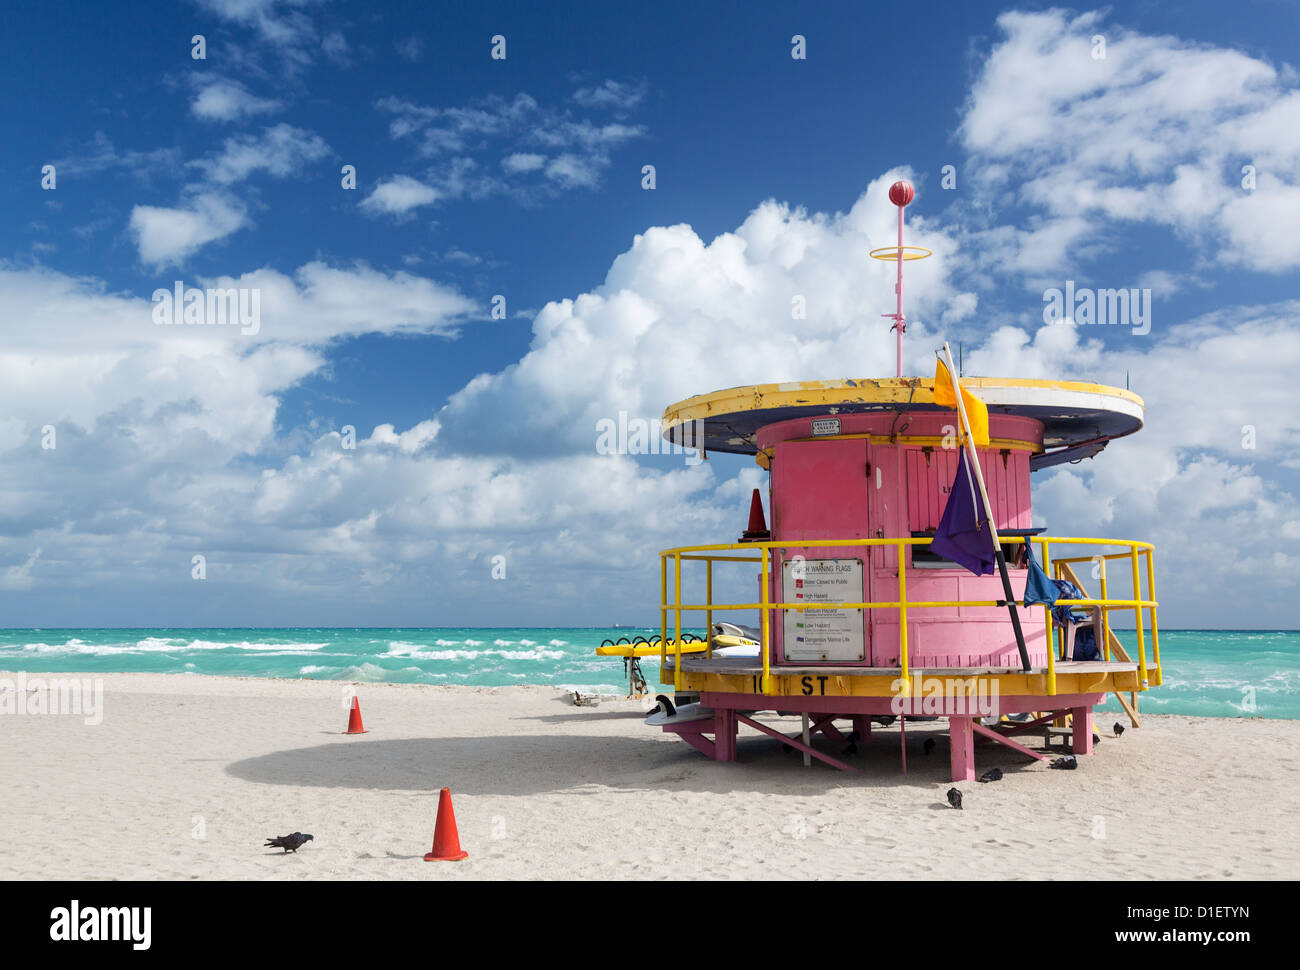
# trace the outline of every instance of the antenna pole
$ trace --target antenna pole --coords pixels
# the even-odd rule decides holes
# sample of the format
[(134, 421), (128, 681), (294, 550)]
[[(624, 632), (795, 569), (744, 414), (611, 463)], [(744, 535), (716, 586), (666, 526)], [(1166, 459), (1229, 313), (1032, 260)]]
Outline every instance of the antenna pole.
[(906, 327), (905, 318), (903, 312), (903, 239), (904, 205), (898, 205), (897, 274), (896, 290), (897, 302), (894, 328), (897, 332), (897, 377), (901, 378), (903, 374), (903, 337)]
[(919, 247), (905, 247), (903, 243), (904, 209), (914, 198), (915, 193), (911, 184), (905, 181), (898, 181), (891, 186), (888, 193), (890, 201), (898, 208), (897, 233), (897, 247), (884, 247), (870, 251), (868, 255), (873, 258), (896, 261), (896, 312), (881, 315), (894, 320), (892, 328), (897, 331), (897, 357), (896, 376), (901, 379), (903, 375), (903, 335), (906, 329), (906, 322), (903, 310), (903, 264), (906, 259), (917, 259), (930, 255), (929, 251)]

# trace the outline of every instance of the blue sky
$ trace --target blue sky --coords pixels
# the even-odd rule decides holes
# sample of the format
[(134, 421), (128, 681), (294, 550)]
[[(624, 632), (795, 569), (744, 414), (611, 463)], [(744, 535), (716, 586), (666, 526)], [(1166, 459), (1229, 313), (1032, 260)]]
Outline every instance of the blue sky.
[[(924, 373), (935, 341), (961, 342), (976, 373), (1130, 381), (1148, 401), (1148, 429), (1089, 463), (1037, 476), (1036, 510), (1052, 532), (1149, 538), (1159, 543), (1165, 625), (1295, 627), (1297, 509), (1296, 287), (1300, 256), (1300, 35), (1294, 2), (1147, 4), (1107, 11), (985, 4), (481, 4), (443, 9), (425, 4), (202, 0), (137, 6), (112, 18), (69, 4), (8, 5), (0, 45), (10, 76), (0, 93), (6, 150), (0, 158), (0, 285), (6, 333), (0, 401), (0, 595), (9, 625), (597, 624), (654, 617), (658, 547), (731, 538), (759, 475), (750, 462), (720, 456), (699, 469), (668, 456), (597, 456), (593, 422), (623, 411), (650, 419), (677, 398), (746, 382), (892, 374), (889, 275), (861, 255), (890, 241), (885, 186), (904, 174), (918, 185), (909, 238), (940, 253), (909, 276), (909, 370)], [(173, 333), (151, 326), (150, 294), (178, 279), (196, 287), (230, 280), (262, 291), (264, 327), (258, 335)], [(1070, 279), (1082, 286), (1151, 288), (1152, 328), (1043, 326), (1043, 291)], [(811, 320), (792, 326), (789, 293), (808, 296)], [(1227, 564), (1206, 569), (1206, 546), (1231, 550)], [(191, 555), (206, 556), (207, 579), (191, 579)], [(359, 447), (340, 451), (343, 426), (355, 426)], [(356, 190), (340, 187), (342, 166), (356, 166)], [(509, 562), (507, 580), (490, 578), (495, 555)], [(791, 58), (793, 35), (806, 37), (807, 59)], [(191, 58), (192, 35), (205, 36), (206, 59)], [(55, 165), (56, 188), (41, 189), (42, 166)], [(488, 314), (495, 295), (506, 297), (506, 320)], [(506, 37), (505, 60), (489, 56), (495, 34)], [(56, 428), (57, 448), (41, 448), (44, 427)]]

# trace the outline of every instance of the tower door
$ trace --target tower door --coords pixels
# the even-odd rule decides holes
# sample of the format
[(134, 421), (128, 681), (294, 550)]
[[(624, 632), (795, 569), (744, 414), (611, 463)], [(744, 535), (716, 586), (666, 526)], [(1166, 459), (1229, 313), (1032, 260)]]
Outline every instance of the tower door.
[[(779, 540), (801, 542), (780, 552), (774, 563), (771, 594), (778, 602), (870, 602), (870, 557), (867, 547), (819, 546), (815, 540), (866, 538), (870, 536), (868, 505), (868, 441), (864, 438), (837, 438), (824, 440), (782, 442), (775, 447), (772, 478), (773, 536)], [(836, 665), (868, 663), (866, 615), (864, 609), (786, 609), (772, 618), (778, 663), (801, 665), (822, 663)]]

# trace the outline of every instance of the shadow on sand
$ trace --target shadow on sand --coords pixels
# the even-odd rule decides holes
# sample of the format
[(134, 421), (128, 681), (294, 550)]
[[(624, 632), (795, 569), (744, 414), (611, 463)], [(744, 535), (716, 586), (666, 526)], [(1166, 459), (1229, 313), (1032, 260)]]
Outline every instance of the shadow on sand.
[[(945, 737), (928, 757), (921, 751), (925, 733), (908, 729), (908, 774), (901, 773), (897, 732), (880, 731), (851, 761), (860, 773), (841, 772), (816, 760), (806, 769), (798, 752), (784, 752), (779, 741), (756, 735), (742, 735), (738, 742), (738, 763), (714, 763), (680, 742), (667, 741), (661, 736), (632, 737), (562, 734), (404, 739), (348, 738), (317, 746), (280, 751), (231, 763), (226, 770), (232, 776), (256, 783), (335, 788), (427, 791), (451, 784), (460, 793), (507, 795), (579, 791), (586, 785), (605, 789), (727, 792), (744, 791), (814, 794), (836, 788), (925, 787), (949, 782), (949, 760)], [(1029, 760), (1013, 752), (985, 747), (977, 755), (979, 772), (998, 766), (1009, 776), (1030, 766)], [(844, 745), (822, 741), (817, 748), (839, 757)]]
[(642, 721), (653, 708), (646, 710), (586, 711), (561, 714), (537, 715), (526, 715), (516, 719), (537, 721), (549, 723), (563, 723), (583, 721), (615, 720)]

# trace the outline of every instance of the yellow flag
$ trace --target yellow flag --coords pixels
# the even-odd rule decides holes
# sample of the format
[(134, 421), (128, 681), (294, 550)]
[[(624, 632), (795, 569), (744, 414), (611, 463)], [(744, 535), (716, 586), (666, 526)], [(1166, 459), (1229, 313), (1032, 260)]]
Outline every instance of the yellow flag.
[[(989, 447), (989, 428), (987, 407), (984, 402), (968, 391), (962, 386), (960, 390), (964, 407), (969, 423), (969, 432), (977, 447)], [(939, 358), (936, 362), (936, 368), (934, 394), (935, 402), (943, 407), (957, 408), (957, 400), (953, 379), (943, 361)]]

